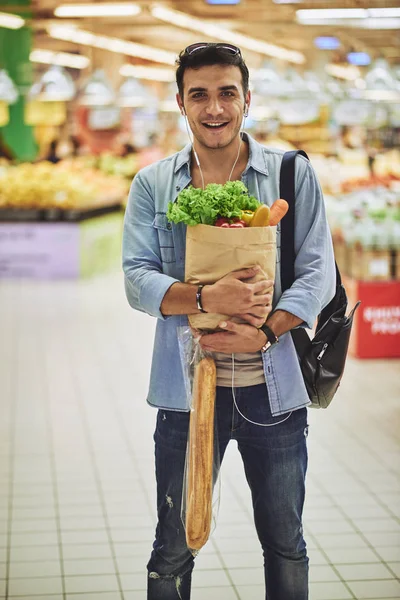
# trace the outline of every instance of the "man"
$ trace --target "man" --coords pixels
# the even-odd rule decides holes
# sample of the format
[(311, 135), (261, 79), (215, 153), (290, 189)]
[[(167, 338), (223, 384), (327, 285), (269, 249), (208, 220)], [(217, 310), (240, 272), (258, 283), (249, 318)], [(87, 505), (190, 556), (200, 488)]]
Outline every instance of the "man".
[[(187, 547), (181, 517), (181, 499), (190, 409), (185, 388), (178, 339), (178, 327), (187, 326), (187, 315), (204, 311), (243, 316), (248, 324), (220, 323), (226, 331), (201, 336), (201, 346), (215, 354), (217, 365), (217, 392), (216, 405), (220, 460), (230, 439), (237, 440), (252, 495), (255, 524), (264, 555), (267, 600), (306, 600), (308, 596), (308, 560), (302, 532), (302, 519), (307, 461), (306, 437), (307, 423), (306, 406), (309, 402), (292, 340), (288, 332), (296, 326), (312, 326), (321, 309), (333, 296), (335, 279), (332, 246), (320, 188), (311, 166), (302, 156), (296, 158), (296, 186), (295, 283), (282, 295), (279, 272), (281, 234), (277, 235), (277, 268), (271, 314), (271, 282), (265, 280), (252, 284), (245, 281), (255, 273), (253, 268), (237, 271), (202, 289), (184, 283), (185, 243), (185, 226), (170, 224), (166, 217), (167, 206), (187, 184), (202, 188), (211, 182), (224, 184), (228, 179), (243, 181), (252, 195), (270, 206), (279, 196), (279, 176), (282, 152), (265, 148), (240, 130), (251, 100), (248, 84), (248, 71), (239, 49), (229, 44), (198, 43), (190, 46), (180, 54), (177, 67), (178, 104), (193, 134), (193, 142), (178, 153), (143, 169), (134, 179), (125, 218), (123, 253), (126, 293), (131, 306), (158, 318), (153, 357), (148, 403), (159, 408), (155, 435), (158, 523), (148, 570), (148, 600), (189, 600), (194, 556)], [(234, 383), (232, 387), (232, 364), (234, 356)], [(259, 328), (268, 316), (266, 327)]]

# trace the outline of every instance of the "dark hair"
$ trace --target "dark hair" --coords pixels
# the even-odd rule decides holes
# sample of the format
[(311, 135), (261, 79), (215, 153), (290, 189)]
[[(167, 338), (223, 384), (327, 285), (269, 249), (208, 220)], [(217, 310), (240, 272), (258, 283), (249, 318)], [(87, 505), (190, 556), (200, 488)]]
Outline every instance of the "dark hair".
[(176, 81), (179, 93), (183, 101), (183, 80), (185, 69), (198, 69), (204, 66), (219, 65), (229, 65), (236, 66), (240, 69), (242, 77), (242, 84), (244, 95), (247, 93), (249, 85), (249, 71), (240, 53), (236, 54), (230, 53), (219, 47), (221, 44), (209, 44), (209, 45), (190, 54), (184, 50), (180, 52), (179, 57), (176, 62), (177, 66), (176, 75)]

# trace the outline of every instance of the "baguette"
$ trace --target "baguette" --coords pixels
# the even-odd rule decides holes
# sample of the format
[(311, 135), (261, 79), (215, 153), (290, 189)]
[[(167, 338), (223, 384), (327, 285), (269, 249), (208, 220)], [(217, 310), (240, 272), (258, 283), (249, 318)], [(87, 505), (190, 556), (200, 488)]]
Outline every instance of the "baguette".
[(212, 513), (213, 473), (214, 447), (214, 416), (216, 381), (216, 366), (213, 359), (208, 357), (203, 359), (196, 365), (193, 386), (193, 400), (190, 418), (189, 441), (188, 476), (187, 506), (186, 515), (186, 540), (188, 547), (194, 550), (200, 550), (207, 541), (210, 534)]

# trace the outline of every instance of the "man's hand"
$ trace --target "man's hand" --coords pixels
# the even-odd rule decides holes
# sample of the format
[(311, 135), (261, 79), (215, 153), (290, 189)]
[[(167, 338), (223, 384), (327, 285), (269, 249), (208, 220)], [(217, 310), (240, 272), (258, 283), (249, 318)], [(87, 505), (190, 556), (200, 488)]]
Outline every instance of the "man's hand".
[(261, 268), (257, 267), (238, 270), (230, 273), (213, 284), (204, 286), (202, 293), (202, 303), (204, 308), (207, 312), (227, 314), (231, 316), (239, 316), (248, 322), (255, 326), (261, 325), (265, 320), (271, 309), (273, 281), (265, 279), (253, 283), (245, 282), (259, 273)]
[(233, 316), (239, 317), (251, 325), (257, 328), (264, 324), (268, 316), (272, 309), (272, 294), (273, 293), (269, 294), (270, 298), (269, 304), (265, 306), (257, 306), (252, 308), (251, 313), (239, 314)]
[(241, 353), (248, 353), (260, 351), (267, 339), (264, 333), (255, 327), (250, 325), (237, 324), (231, 321), (226, 321), (219, 324), (219, 327), (226, 331), (209, 334), (205, 334), (201, 336), (200, 344), (203, 349), (212, 352), (219, 352), (229, 354), (240, 352)]

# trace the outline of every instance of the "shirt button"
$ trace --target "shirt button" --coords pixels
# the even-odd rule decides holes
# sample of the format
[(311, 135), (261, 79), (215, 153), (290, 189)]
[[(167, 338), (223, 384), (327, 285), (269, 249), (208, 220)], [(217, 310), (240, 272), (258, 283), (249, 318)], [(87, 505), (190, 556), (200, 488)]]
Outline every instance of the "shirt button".
[(176, 191), (180, 191), (181, 189), (181, 188), (178, 184), (176, 187)]
[(170, 230), (172, 229), (172, 227), (171, 223), (167, 223), (167, 229)]

